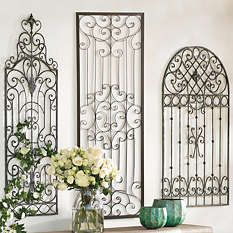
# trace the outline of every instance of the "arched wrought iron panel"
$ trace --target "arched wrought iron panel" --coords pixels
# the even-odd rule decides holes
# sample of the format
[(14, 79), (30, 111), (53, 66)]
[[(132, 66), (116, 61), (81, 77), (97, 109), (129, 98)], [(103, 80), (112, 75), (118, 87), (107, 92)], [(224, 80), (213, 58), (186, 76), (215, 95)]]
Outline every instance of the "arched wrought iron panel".
[[(51, 58), (47, 58), (47, 50), (44, 37), (40, 32), (41, 26), (41, 22), (34, 19), (32, 15), (27, 19), (22, 21), (22, 27), (23, 31), (19, 36), (17, 44), (17, 55), (8, 59), (5, 64), (5, 130), (6, 182), (20, 175), (22, 169), (15, 157), (15, 153), (18, 148), (18, 142), (15, 136), (16, 128), (17, 124), (26, 120), (30, 122), (30, 127), (27, 133), (31, 148), (44, 147), (47, 142), (51, 144), (53, 149), (57, 150), (57, 80), (58, 76), (57, 63)], [(45, 189), (42, 200), (38, 202), (29, 204), (19, 203), (20, 204), (37, 211), (37, 215), (49, 215), (57, 213), (57, 193), (52, 184), (52, 178), (47, 174), (47, 169), (49, 160), (46, 156), (37, 165), (36, 163), (27, 178), (28, 182), (23, 183), (26, 190), (34, 188), (36, 183), (40, 182), (45, 185)]]
[(78, 109), (81, 109), (78, 113), (78, 143), (84, 147), (92, 146), (96, 145), (104, 149), (106, 157), (111, 158), (120, 171), (120, 177), (112, 186), (112, 195), (105, 196), (101, 196), (102, 201), (106, 217), (113, 218), (130, 217), (134, 217), (138, 215), (141, 205), (143, 205), (143, 13), (83, 13), (77, 13), (77, 39), (78, 73)]
[(216, 55), (208, 49), (201, 47), (194, 46), (192, 47), (186, 47), (177, 52), (170, 61), (165, 72), (163, 82), (162, 91), (163, 151), (162, 193), (163, 198), (187, 198), (187, 206), (206, 206), (225, 205), (229, 204), (229, 89), (228, 78), (224, 66)]

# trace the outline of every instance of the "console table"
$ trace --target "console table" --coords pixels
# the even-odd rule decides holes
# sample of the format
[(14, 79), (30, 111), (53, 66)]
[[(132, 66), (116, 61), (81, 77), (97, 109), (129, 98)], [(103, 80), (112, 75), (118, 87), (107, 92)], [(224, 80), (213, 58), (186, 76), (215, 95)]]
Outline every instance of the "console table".
[[(206, 226), (190, 225), (185, 224), (175, 227), (166, 227), (157, 229), (149, 230), (142, 227), (131, 227), (117, 228), (113, 228), (105, 229), (104, 233), (138, 233), (136, 232), (145, 233), (213, 233), (213, 231), (211, 227)], [(68, 232), (50, 232), (53, 233), (72, 233), (67, 231)]]
[(149, 230), (142, 227), (131, 227), (121, 228), (107, 229), (106, 228), (105, 233), (132, 233), (136, 232), (145, 233), (213, 233), (213, 231), (211, 227), (206, 226), (188, 225), (184, 224), (176, 227), (166, 227), (157, 229)]

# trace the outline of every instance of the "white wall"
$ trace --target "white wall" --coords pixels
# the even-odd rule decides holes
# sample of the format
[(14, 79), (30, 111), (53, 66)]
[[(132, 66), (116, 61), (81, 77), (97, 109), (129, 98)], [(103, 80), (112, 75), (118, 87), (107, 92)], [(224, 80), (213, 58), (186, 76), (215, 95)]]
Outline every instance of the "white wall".
[[(189, 45), (201, 45), (209, 48), (219, 56), (226, 68), (230, 81), (230, 86), (233, 87), (233, 0), (227, 0), (98, 0), (7, 0), (0, 0), (0, 86), (1, 90), (0, 107), (1, 114), (0, 129), (2, 135), (0, 145), (0, 161), (1, 193), (3, 189), (4, 162), (3, 131), (3, 73), (4, 61), (11, 55), (15, 55), (15, 46), (18, 34), (21, 32), (20, 21), (32, 12), (34, 16), (42, 21), (43, 25), (42, 32), (46, 38), (49, 56), (55, 58), (59, 64), (59, 148), (76, 145), (76, 99), (77, 91), (76, 86), (75, 11), (134, 11), (145, 12), (145, 167), (145, 204), (150, 205), (154, 197), (159, 196), (161, 173), (161, 86), (162, 76), (168, 60), (178, 48)], [(209, 225), (213, 226), (215, 233), (231, 233), (233, 217), (232, 191), (230, 199), (231, 205), (227, 207), (189, 208), (186, 223)], [(48, 217), (33, 217), (26, 220), (29, 232), (34, 232), (69, 229), (71, 220), (72, 193), (64, 192), (59, 194), (59, 215)], [(138, 220), (129, 220), (107, 221), (105, 226), (130, 225), (139, 224)], [(233, 158), (230, 162), (231, 178), (233, 167)], [(231, 189), (233, 189), (233, 184), (231, 179)], [(233, 120), (231, 112), (231, 123)], [(233, 145), (231, 140), (231, 151)], [(233, 100), (231, 95), (231, 104)]]

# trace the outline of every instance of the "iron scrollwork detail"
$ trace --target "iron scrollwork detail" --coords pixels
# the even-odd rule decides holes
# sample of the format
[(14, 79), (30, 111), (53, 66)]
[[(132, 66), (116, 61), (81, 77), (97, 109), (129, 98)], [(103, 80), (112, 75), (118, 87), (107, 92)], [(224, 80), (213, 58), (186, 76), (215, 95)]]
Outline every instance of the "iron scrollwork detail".
[[(42, 147), (50, 143), (53, 150), (57, 150), (57, 82), (58, 74), (57, 63), (51, 58), (47, 58), (47, 49), (44, 37), (40, 32), (41, 28), (41, 22), (37, 20), (31, 15), (28, 19), (23, 20), (21, 24), (23, 31), (19, 36), (17, 44), (17, 54), (15, 57), (11, 56), (5, 63), (5, 128), (6, 176), (6, 182), (16, 177), (20, 176), (22, 169), (15, 156), (15, 153), (18, 149), (19, 143), (15, 134), (17, 123), (27, 120), (30, 124), (27, 134), (32, 149)], [(52, 184), (53, 178), (46, 172), (49, 165), (49, 158), (45, 157), (37, 161), (27, 178), (28, 181), (24, 183), (24, 188), (33, 190), (35, 184), (39, 182), (43, 183), (45, 187), (42, 200), (38, 202), (29, 204), (21, 203), (20, 204), (37, 211), (37, 215), (46, 215), (57, 214), (57, 192)]]
[(142, 160), (143, 155), (142, 144), (143, 140), (141, 135), (143, 124), (142, 113), (143, 115), (142, 87), (142, 71), (143, 58), (142, 49), (143, 45), (142, 32), (143, 27), (142, 14), (90, 13), (77, 13), (78, 57), (78, 75), (80, 96), (78, 106), (80, 109), (79, 116), (80, 140), (79, 142), (81, 146), (86, 147), (96, 145), (104, 149), (105, 156), (112, 159), (115, 164), (120, 171), (120, 176), (118, 180), (112, 184), (112, 191), (111, 195), (106, 196), (101, 196), (103, 206), (106, 217), (112, 218), (125, 217), (133, 217), (138, 215), (143, 199), (143, 185), (141, 175)]
[(208, 49), (202, 47), (194, 46), (192, 47), (186, 47), (177, 52), (170, 61), (167, 67), (164, 75), (162, 97), (163, 119), (163, 163), (162, 196), (165, 198), (187, 198), (187, 206), (206, 206), (225, 205), (229, 204), (229, 98), (229, 87), (228, 78), (224, 66), (216, 55)]

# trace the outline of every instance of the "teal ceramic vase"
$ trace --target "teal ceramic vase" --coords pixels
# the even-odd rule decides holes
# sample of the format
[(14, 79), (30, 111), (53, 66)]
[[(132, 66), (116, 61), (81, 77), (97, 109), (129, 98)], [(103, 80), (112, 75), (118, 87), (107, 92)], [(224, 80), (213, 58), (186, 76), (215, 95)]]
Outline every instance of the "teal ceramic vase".
[(172, 227), (182, 224), (185, 218), (186, 210), (186, 205), (184, 200), (180, 199), (155, 199), (153, 205), (155, 207), (161, 208), (165, 207), (167, 211), (167, 221), (165, 226)]
[(139, 214), (141, 224), (146, 228), (149, 229), (153, 229), (163, 227), (166, 223), (167, 219), (167, 215), (166, 208), (148, 207), (142, 207), (140, 211), (140, 216)]

